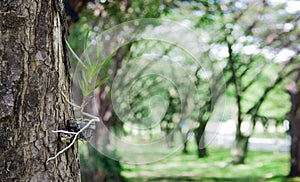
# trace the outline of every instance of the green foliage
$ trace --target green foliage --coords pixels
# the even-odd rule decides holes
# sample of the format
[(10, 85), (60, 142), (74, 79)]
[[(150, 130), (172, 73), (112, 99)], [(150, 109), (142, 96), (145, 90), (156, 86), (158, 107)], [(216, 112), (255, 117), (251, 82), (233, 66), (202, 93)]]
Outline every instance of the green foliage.
[(80, 15), (80, 19), (75, 25), (73, 29), (69, 38), (69, 42), (76, 52), (84, 52), (83, 44), (78, 44), (78, 42), (83, 41), (85, 33), (90, 30), (100, 33), (114, 26), (124, 22), (136, 19), (147, 18), (159, 18), (163, 14), (168, 13), (170, 9), (175, 3), (171, 0), (148, 0), (144, 1), (128, 0), (122, 0), (118, 1), (100, 1), (90, 2), (90, 4)]
[[(87, 45), (87, 43), (89, 39), (89, 31), (87, 31), (84, 40), (84, 60), (78, 57), (71, 47), (68, 42), (66, 42), (72, 54), (78, 62), (78, 66), (76, 67), (75, 78), (77, 81), (79, 85), (83, 95), (85, 97), (92, 93), (94, 90), (104, 84), (109, 78), (110, 77), (105, 77), (99, 80), (97, 79), (99, 79), (98, 75), (103, 74), (102, 71), (105, 66), (111, 61), (116, 54), (119, 49), (119, 47), (113, 50), (111, 54), (102, 61), (97, 59), (101, 56), (96, 56), (95, 60), (91, 60), (89, 56), (89, 48)], [(99, 55), (99, 50), (98, 48), (96, 54)]]
[(290, 98), (286, 91), (282, 89), (285, 86), (280, 85), (277, 87), (272, 91), (270, 93), (267, 97), (265, 102), (263, 103), (259, 112), (259, 115), (269, 118), (275, 119), (282, 122), (285, 119), (287, 119), (287, 115), (290, 110), (291, 106), (291, 103), (289, 102)]
[[(199, 59), (204, 63), (210, 64), (205, 71), (213, 75), (208, 78), (196, 74), (194, 79), (200, 81), (196, 84), (197, 90), (196, 99), (200, 106), (200, 118), (207, 121), (212, 111), (211, 104), (212, 99), (211, 90), (212, 86), (219, 85), (219, 82), (207, 82), (207, 79), (212, 80), (217, 77), (219, 73), (223, 72), (226, 85), (226, 93), (230, 100), (236, 100), (237, 96), (241, 96), (241, 114), (246, 115), (249, 110), (263, 99), (262, 103), (258, 107), (257, 114), (262, 117), (266, 117), (278, 120), (283, 120), (290, 109), (289, 97), (285, 91), (285, 86), (288, 82), (286, 78), (283, 82), (271, 88), (267, 95), (262, 95), (273, 83), (276, 78), (281, 75), (280, 68), (284, 63), (274, 63), (275, 59), (267, 54), (275, 56), (281, 50), (285, 48), (292, 50), (299, 50), (299, 41), (298, 16), (285, 12), (285, 5), (272, 5), (271, 1), (267, 5), (260, 4), (266, 1), (249, 1), (235, 0), (217, 1), (211, 0), (182, 2), (176, 1), (173, 5), (173, 1), (125, 1), (103, 1), (93, 4), (83, 13), (80, 21), (76, 24), (71, 36), (68, 46), (73, 47), (76, 51), (71, 50), (77, 63), (81, 65), (79, 77), (79, 84), (85, 96), (89, 94), (96, 88), (102, 85), (109, 79), (107, 70), (103, 69), (110, 61), (117, 52), (117, 48), (101, 63), (91, 60), (88, 56), (87, 43), (88, 35), (87, 30), (92, 29), (99, 32), (106, 30), (113, 26), (126, 21), (138, 18), (149, 18), (158, 17), (168, 11), (169, 7), (177, 6), (166, 17), (172, 20), (185, 23), (199, 34), (203, 40), (203, 47), (198, 47), (194, 49), (204, 49), (203, 53)], [(139, 121), (141, 126), (149, 126), (152, 122), (146, 122), (146, 118), (153, 117), (150, 105), (153, 96), (159, 96), (169, 107), (160, 110), (156, 115), (165, 114), (163, 119), (172, 122), (172, 118), (180, 109), (181, 100), (176, 97), (170, 96), (169, 91), (173, 85), (164, 84), (158, 81), (156, 77), (150, 77), (138, 80), (132, 87), (128, 88), (129, 92), (117, 103), (125, 115), (125, 120), (132, 121)], [(267, 158), (271, 154), (257, 153), (250, 153), (249, 161), (259, 159), (265, 161), (267, 167), (253, 164), (241, 167), (225, 167), (219, 169), (218, 164), (211, 166), (206, 163), (202, 173), (194, 172), (198, 177), (208, 175), (207, 180), (216, 181), (221, 180), (234, 181), (243, 180), (249, 181), (272, 180), (263, 173), (270, 173), (274, 170), (281, 175), (286, 175), (287, 165), (279, 166), (282, 162), (287, 160), (286, 156), (280, 155), (279, 159)], [(154, 52), (164, 56), (180, 54), (180, 50), (173, 48), (168, 52), (160, 51), (166, 49), (166, 44), (148, 41), (147, 43), (140, 41), (133, 42), (131, 47), (122, 56), (123, 61), (126, 56), (132, 59), (142, 57), (144, 53)], [(215, 159), (230, 161), (229, 157), (216, 152), (216, 156), (203, 161), (196, 161), (194, 168), (189, 166), (192, 156), (178, 156), (185, 160), (178, 166), (184, 166), (189, 170), (196, 169), (200, 162), (213, 163)], [(186, 76), (179, 71), (173, 70), (162, 63), (157, 65), (153, 64), (145, 68), (144, 72), (156, 70), (169, 74), (173, 73), (179, 84), (181, 78)], [(106, 168), (113, 166), (111, 171), (118, 171), (118, 165), (98, 156), (97, 163)], [(191, 58), (187, 58), (180, 63), (193, 73), (198, 67)], [(233, 71), (229, 69), (229, 43), (232, 49), (232, 66), (236, 72), (236, 84), (232, 81)], [(226, 107), (224, 120), (230, 119), (234, 109)], [(131, 79), (124, 76), (129, 73), (125, 73), (121, 82), (131, 85)], [(299, 58), (297, 63), (291, 64), (285, 72), (291, 71), (299, 62)], [(79, 58), (75, 52), (84, 52), (84, 61)], [(101, 81), (95, 81), (101, 70)], [(113, 113), (115, 123), (119, 123), (115, 112)], [(285, 27), (290, 24), (294, 25), (289, 31)], [(164, 104), (156, 102), (160, 104), (160, 108), (164, 108)], [(178, 167), (174, 173), (183, 169)], [(137, 180), (141, 180), (144, 178), (139, 176)], [(250, 172), (253, 177), (247, 177)], [(84, 40), (84, 44), (77, 43)], [(122, 69), (118, 72), (127, 72)], [(133, 113), (127, 112), (129, 108)], [(183, 91), (185, 95), (189, 91)], [(254, 170), (260, 167), (260, 171)], [(162, 124), (167, 125), (164, 120)], [(250, 52), (253, 47), (254, 51)]]

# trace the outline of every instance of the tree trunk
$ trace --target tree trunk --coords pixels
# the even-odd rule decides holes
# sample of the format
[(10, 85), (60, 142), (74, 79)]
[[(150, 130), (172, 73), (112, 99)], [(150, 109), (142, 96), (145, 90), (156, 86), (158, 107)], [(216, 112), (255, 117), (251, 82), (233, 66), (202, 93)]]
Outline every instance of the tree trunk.
[(188, 147), (187, 143), (188, 145), (188, 139), (189, 131), (184, 131), (181, 129), (180, 128), (181, 138), (182, 136), (183, 147), (182, 152), (184, 153), (188, 153), (187, 147)]
[(291, 135), (292, 140), (291, 144), (290, 153), (290, 172), (288, 176), (289, 177), (299, 177), (300, 175), (300, 161), (299, 163), (300, 155), (300, 142), (299, 137)]
[(201, 122), (200, 126), (195, 130), (195, 136), (197, 148), (198, 156), (200, 158), (206, 157), (207, 155), (205, 144), (205, 129), (207, 122)]
[(0, 57), (1, 61), (0, 68), (0, 130), (1, 128), (0, 136), (1, 140), (0, 147), (0, 181), (80, 181), (79, 168), (79, 162), (76, 144), (55, 159), (47, 162), (47, 159), (53, 156), (68, 144), (60, 141), (59, 135), (52, 132), (52, 130), (62, 129), (66, 129), (67, 120), (73, 117), (73, 110), (71, 106), (64, 101), (61, 91), (70, 96), (70, 84), (68, 63), (64, 41), (66, 36), (66, 26), (63, 5), (57, 1), (46, 1), (42, 0), (30, 1), (23, 1), (17, 0), (13, 1), (0, 1)]
[(242, 132), (237, 132), (234, 144), (232, 148), (231, 154), (232, 156), (232, 163), (235, 164), (243, 164), (245, 159), (248, 147), (249, 136), (244, 136), (240, 133)]
[(204, 130), (201, 138), (200, 139), (199, 143), (198, 144), (198, 157), (201, 158), (207, 157), (207, 153), (205, 145), (205, 130)]
[(300, 79), (300, 73), (298, 73), (298, 77), (297, 78), (294, 82), (289, 85), (287, 89), (290, 95), (292, 105), (291, 110), (289, 114), (290, 126), (291, 143), (290, 154), (290, 172), (288, 176), (289, 177), (299, 177), (300, 175), (300, 130), (299, 132), (300, 126), (300, 94), (299, 85), (298, 83)]

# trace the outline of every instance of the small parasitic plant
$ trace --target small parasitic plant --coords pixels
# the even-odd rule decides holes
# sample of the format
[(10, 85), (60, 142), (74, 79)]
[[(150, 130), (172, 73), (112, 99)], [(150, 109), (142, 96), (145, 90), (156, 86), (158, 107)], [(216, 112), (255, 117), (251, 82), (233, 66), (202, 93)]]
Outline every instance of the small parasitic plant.
[[(100, 122), (100, 118), (94, 115), (84, 112), (84, 108), (86, 104), (86, 100), (88, 96), (96, 89), (105, 83), (110, 77), (106, 77), (97, 82), (97, 79), (99, 74), (105, 65), (107, 65), (116, 53), (118, 51), (119, 47), (112, 51), (112, 53), (102, 61), (97, 61), (95, 60), (91, 61), (87, 51), (87, 41), (89, 36), (89, 32), (87, 32), (84, 39), (84, 62), (79, 58), (66, 40), (66, 43), (70, 51), (77, 61), (79, 70), (76, 74), (76, 79), (82, 92), (83, 97), (81, 106), (78, 105), (70, 101), (66, 95), (62, 91), (61, 93), (66, 102), (72, 106), (75, 111), (80, 111), (81, 117), (76, 119), (69, 123), (69, 130), (55, 130), (51, 132), (62, 134), (60, 135), (63, 142), (64, 141), (70, 142), (69, 145), (60, 151), (54, 156), (49, 158), (47, 161), (55, 159), (61, 154), (67, 150), (75, 143), (77, 139), (88, 139), (91, 135), (91, 130), (95, 129), (95, 122)], [(97, 51), (97, 56), (99, 53)]]

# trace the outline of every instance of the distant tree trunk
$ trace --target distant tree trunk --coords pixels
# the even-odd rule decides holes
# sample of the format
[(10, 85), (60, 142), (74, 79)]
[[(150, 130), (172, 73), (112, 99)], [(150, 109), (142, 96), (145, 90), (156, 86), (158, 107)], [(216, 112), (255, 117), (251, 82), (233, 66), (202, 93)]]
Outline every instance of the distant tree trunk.
[(30, 1), (14, 0), (16, 1), (0, 1), (0, 57), (1, 61), (0, 66), (0, 136), (1, 140), (0, 147), (0, 181), (80, 181), (78, 152), (76, 144), (55, 159), (46, 163), (47, 159), (53, 156), (59, 151), (63, 149), (67, 144), (60, 141), (59, 135), (52, 132), (52, 130), (62, 129), (66, 129), (68, 119), (73, 118), (73, 110), (71, 106), (65, 102), (61, 94), (62, 91), (69, 97), (70, 91), (69, 66), (66, 52), (67, 50), (64, 42), (66, 35), (66, 26), (63, 5), (57, 1), (46, 1), (42, 0)]
[(201, 158), (206, 157), (207, 155), (207, 153), (205, 145), (205, 129), (207, 122), (199, 122), (201, 123), (199, 127), (197, 129), (196, 127), (195, 134), (196, 144), (198, 148), (197, 147), (198, 157)]
[(182, 133), (183, 145), (182, 153), (183, 152), (184, 153), (188, 153), (187, 147), (188, 137), (188, 133)]
[(300, 73), (298, 73), (298, 76), (295, 81), (290, 84), (287, 89), (290, 96), (292, 105), (291, 110), (289, 114), (290, 126), (291, 143), (290, 154), (290, 172), (288, 176), (291, 177), (296, 177), (300, 176), (300, 91), (299, 87)]
[[(93, 147), (88, 145), (89, 159), (97, 161), (100, 157), (102, 159), (101, 164), (99, 163), (94, 166), (89, 166), (92, 168), (96, 168), (96, 174), (91, 179), (89, 176), (92, 171), (91, 169), (87, 170), (83, 170), (83, 176), (88, 178), (83, 178), (83, 180), (88, 181), (96, 181), (100, 182), (109, 180), (118, 181), (124, 181), (120, 173), (117, 169), (114, 171), (106, 171), (107, 169), (111, 169), (115, 167), (116, 163), (120, 162), (110, 162), (113, 161), (104, 155), (109, 153), (113, 153), (113, 151), (108, 151), (111, 150), (107, 148), (110, 141), (110, 130), (112, 125), (114, 121), (112, 121), (113, 117), (113, 108), (111, 99), (110, 94), (111, 89), (109, 85), (110, 84), (106, 84), (101, 87), (96, 89), (93, 94), (94, 94), (91, 104), (87, 105), (86, 112), (90, 113), (96, 116), (99, 116), (103, 122), (96, 123), (96, 129), (93, 133), (93, 135), (90, 141), (93, 145)], [(117, 75), (117, 71), (121, 68), (121, 64), (125, 53), (121, 51), (126, 51), (126, 47), (118, 52), (113, 58), (115, 63), (111, 70), (112, 73), (111, 76), (113, 78)], [(105, 153), (105, 154), (97, 153), (100, 151)], [(94, 146), (97, 150), (93, 149)]]
[(171, 121), (168, 122), (166, 130), (166, 138), (167, 146), (171, 148), (174, 147), (174, 138), (175, 130), (172, 124), (174, 124), (171, 122), (173, 122), (171, 118)]
[[(183, 123), (179, 123), (179, 124), (176, 129), (177, 131), (178, 129), (181, 135), (183, 146), (182, 152), (184, 153), (188, 153), (187, 146), (188, 148), (188, 142), (189, 134), (191, 131), (186, 129), (184, 125), (186, 124)], [(183, 122), (185, 121), (180, 121)]]
[[(240, 110), (240, 102), (238, 102), (238, 106), (237, 123), (235, 137), (235, 139), (233, 145), (231, 149), (231, 153), (232, 159), (231, 163), (234, 164), (243, 164), (245, 161), (246, 155), (248, 151), (248, 147), (249, 139), (251, 135), (251, 133), (248, 133), (248, 135), (243, 134), (241, 130), (242, 120), (242, 118)], [(252, 125), (255, 126), (255, 124)]]
[(249, 136), (244, 136), (239, 132), (238, 131), (235, 137), (235, 140), (233, 145), (231, 153), (232, 157), (232, 163), (235, 164), (243, 164), (245, 159), (248, 147)]
[[(99, 88), (94, 93), (93, 101), (94, 99), (94, 107), (95, 107), (97, 111), (94, 115), (99, 115), (103, 122), (104, 123), (96, 123), (96, 129), (94, 133), (93, 142), (96, 146), (98, 149), (107, 150), (107, 146), (110, 142), (109, 131), (114, 121), (112, 121), (112, 117), (114, 113), (111, 97), (111, 86), (108, 84), (106, 84)], [(123, 59), (125, 56), (129, 51), (132, 44), (128, 44), (127, 46), (123, 47), (123, 49), (119, 49), (116, 54), (113, 58), (114, 63), (113, 67), (110, 68), (111, 74), (111, 78), (115, 78), (119, 69), (121, 68)], [(111, 54), (112, 49), (111, 51), (107, 53), (107, 55)]]
[(232, 164), (243, 164), (245, 159), (248, 147), (248, 143), (250, 135), (245, 137), (241, 131), (241, 125), (243, 120), (242, 117), (242, 105), (241, 103), (242, 99), (241, 95), (242, 95), (241, 83), (241, 79), (237, 74), (237, 68), (236, 61), (233, 54), (232, 45), (226, 38), (229, 56), (229, 67), (232, 74), (232, 78), (231, 79), (233, 84), (235, 88), (235, 96), (237, 107), (237, 122), (235, 139), (234, 144), (231, 151), (232, 159)]

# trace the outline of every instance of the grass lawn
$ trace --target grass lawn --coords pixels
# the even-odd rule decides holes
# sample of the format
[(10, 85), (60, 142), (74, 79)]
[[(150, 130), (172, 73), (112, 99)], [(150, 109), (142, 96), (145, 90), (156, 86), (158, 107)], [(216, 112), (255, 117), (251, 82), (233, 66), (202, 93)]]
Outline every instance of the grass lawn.
[[(179, 182), (186, 181), (212, 182), (216, 181), (241, 182), (254, 181), (252, 182), (269, 181), (300, 181), (300, 179), (288, 180), (284, 177), (289, 173), (289, 153), (252, 152), (249, 152), (245, 164), (236, 166), (228, 165), (231, 159), (229, 149), (210, 147), (208, 149), (209, 157), (201, 159), (198, 159), (195, 152), (191, 152), (187, 154), (183, 154), (179, 151), (165, 160), (158, 162), (145, 165), (135, 165), (123, 164), (124, 169), (123, 170), (122, 175), (128, 179), (128, 181), (138, 182), (147, 181), (175, 181)], [(194, 148), (193, 151), (197, 151)]]

